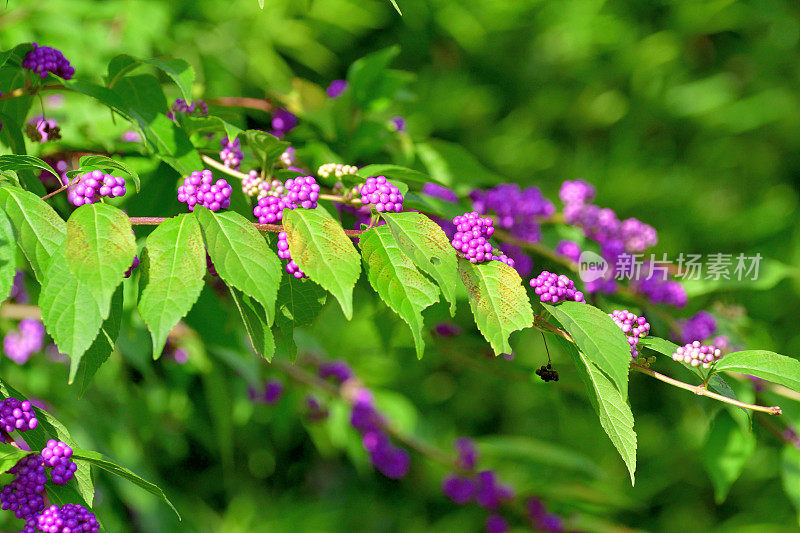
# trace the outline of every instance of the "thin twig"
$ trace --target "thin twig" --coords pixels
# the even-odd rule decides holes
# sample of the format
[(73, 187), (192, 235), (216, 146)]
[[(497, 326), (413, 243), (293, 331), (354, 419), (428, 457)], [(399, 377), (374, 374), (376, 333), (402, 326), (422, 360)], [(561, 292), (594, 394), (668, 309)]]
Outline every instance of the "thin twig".
[[(166, 217), (129, 217), (131, 225), (148, 226), (156, 226), (170, 219)], [(285, 230), (282, 225), (271, 224), (251, 223), (256, 230), (273, 233), (278, 233)], [(358, 237), (364, 232), (361, 230), (353, 230), (343, 229), (343, 232), (349, 237)]]
[(212, 99), (207, 101), (208, 104), (230, 107), (240, 107), (270, 112), (275, 108), (268, 100), (249, 97), (219, 97), (221, 98)]
[(52, 90), (62, 90), (66, 88), (60, 84), (52, 84), (50, 85), (46, 85), (39, 87), (21, 87), (0, 95), (0, 101), (23, 96), (36, 94), (41, 91)]
[(34, 305), (30, 305), (11, 303), (2, 303), (0, 307), (0, 317), (14, 320), (31, 319), (41, 320), (42, 315), (39, 307)]
[(704, 385), (693, 385), (677, 380), (645, 367), (632, 363), (631, 368), (668, 384), (694, 393), (700, 396), (706, 396), (722, 402), (746, 409), (776, 415), (782, 414), (782, 409), (778, 406), (773, 406), (769, 407), (751, 404), (727, 397), (709, 390)]
[(204, 162), (220, 171), (237, 178), (241, 180), (247, 178), (248, 174), (243, 173), (226, 166), (225, 165), (206, 155), (200, 155), (201, 158)]

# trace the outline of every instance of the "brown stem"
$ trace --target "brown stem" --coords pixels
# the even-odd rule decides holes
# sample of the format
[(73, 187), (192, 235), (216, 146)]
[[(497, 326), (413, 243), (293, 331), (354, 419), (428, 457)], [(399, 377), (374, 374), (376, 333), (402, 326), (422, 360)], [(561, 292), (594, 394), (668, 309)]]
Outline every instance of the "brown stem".
[(268, 101), (264, 99), (245, 97), (219, 97), (221, 98), (212, 99), (207, 101), (209, 104), (223, 106), (236, 107), (240, 107), (270, 112), (274, 109), (274, 106)]
[(19, 320), (31, 318), (32, 319), (41, 320), (42, 317), (40, 308), (37, 306), (12, 303), (7, 302), (0, 305), (0, 317), (6, 318), (14, 320)]
[[(169, 219), (165, 217), (130, 217), (130, 221), (131, 225), (152, 226), (157, 226)], [(252, 223), (253, 227), (260, 231), (274, 233), (278, 233), (285, 230), (282, 225), (270, 224)], [(363, 232), (362, 230), (351, 230), (343, 229), (344, 233), (349, 237), (359, 237)]]
[(782, 414), (782, 409), (778, 406), (773, 406), (769, 407), (751, 404), (721, 395), (709, 390), (703, 385), (693, 385), (674, 379), (645, 367), (632, 363), (631, 368), (668, 384), (694, 393), (700, 396), (706, 396), (722, 402), (746, 409), (776, 415)]
[(29, 95), (33, 95), (41, 91), (52, 90), (62, 90), (66, 88), (60, 84), (52, 84), (39, 87), (32, 86), (30, 87), (21, 87), (0, 95), (0, 101), (13, 98)]

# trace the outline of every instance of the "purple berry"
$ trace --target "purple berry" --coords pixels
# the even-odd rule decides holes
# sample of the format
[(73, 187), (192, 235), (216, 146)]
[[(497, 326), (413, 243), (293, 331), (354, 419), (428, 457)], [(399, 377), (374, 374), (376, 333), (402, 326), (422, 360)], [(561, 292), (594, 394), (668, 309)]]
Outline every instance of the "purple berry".
[(478, 453), (474, 443), (471, 439), (463, 437), (456, 440), (455, 447), (458, 453), (457, 462), (460, 469), (467, 470), (473, 470), (477, 467)]
[(279, 138), (283, 138), (286, 134), (297, 126), (298, 120), (296, 116), (287, 110), (281, 108), (274, 111), (271, 123), (273, 129), (270, 133)]
[(139, 266), (140, 262), (138, 256), (135, 256), (130, 267), (128, 269), (124, 274), (124, 278), (129, 278), (132, 274), (135, 269)]
[[(678, 339), (685, 344), (695, 341), (702, 341), (710, 337), (715, 333), (717, 326), (714, 316), (705, 311), (699, 311), (697, 314), (687, 319), (679, 321), (680, 335)], [(721, 348), (716, 341), (714, 344)]]
[(31, 70), (37, 74), (42, 78), (46, 78), (49, 72), (66, 80), (71, 79), (75, 71), (69, 62), (59, 50), (46, 46), (39, 46), (36, 42), (32, 43), (34, 48), (27, 53), (22, 63), (22, 67)]
[(207, 115), (208, 111), (206, 103), (201, 100), (194, 100), (190, 105), (183, 99), (179, 98), (175, 100), (172, 106), (171, 111), (167, 113), (167, 116), (172, 119), (178, 114), (191, 115), (197, 114), (200, 115)]
[(506, 533), (509, 529), (509, 525), (505, 518), (500, 515), (496, 514), (492, 514), (487, 518), (485, 527), (486, 529), (486, 533)]
[(541, 302), (554, 304), (566, 301), (585, 302), (584, 297), (582, 292), (575, 289), (574, 282), (565, 276), (552, 273), (543, 270), (538, 276), (530, 281), (530, 286), (534, 288), (534, 292), (540, 297)]
[(46, 448), (42, 450), (41, 455), (46, 465), (52, 468), (51, 473), (51, 477), (54, 484), (59, 485), (65, 485), (69, 480), (73, 478), (78, 466), (70, 459), (73, 453), (73, 449), (63, 442), (52, 439), (47, 442)]
[(512, 500), (514, 496), (514, 492), (510, 487), (498, 483), (495, 472), (490, 470), (480, 472), (475, 476), (476, 490), (476, 500), (479, 505), (490, 511), (498, 508), (501, 503)]
[(366, 205), (372, 205), (379, 212), (401, 212), (403, 207), (403, 197), (398, 188), (392, 184), (388, 182), (385, 176), (368, 177), (364, 184), (359, 187), (362, 203)]
[(200, 171), (195, 171), (185, 178), (179, 187), (177, 197), (180, 202), (186, 203), (190, 211), (194, 210), (195, 205), (200, 205), (214, 211), (229, 207), (232, 188), (225, 179), (219, 179), (212, 184), (213, 178), (212, 172), (207, 169)]
[(516, 184), (501, 184), (485, 191), (475, 190), (470, 195), (473, 202), (473, 208), (478, 212), (485, 215), (492, 211), (496, 214), (497, 225), (502, 228), (508, 229), (513, 236), (529, 242), (538, 242), (541, 238), (539, 220), (553, 215), (556, 207), (547, 199), (543, 195), (538, 187), (530, 187), (522, 189)]
[(3, 348), (6, 356), (19, 365), (25, 364), (33, 353), (37, 352), (43, 348), (45, 329), (42, 323), (34, 319), (24, 319), (19, 322), (17, 330), (12, 330), (7, 333), (3, 340)]
[(563, 182), (559, 192), (559, 197), (565, 205), (577, 205), (589, 203), (594, 200), (596, 193), (595, 187), (581, 179), (572, 181), (568, 180)]
[(442, 491), (450, 500), (459, 505), (463, 505), (471, 501), (475, 495), (475, 485), (471, 479), (466, 477), (455, 475), (451, 475), (443, 479), (442, 486)]
[(292, 259), (290, 254), (287, 236), (285, 231), (281, 231), (278, 236), (278, 241), (277, 245), (278, 251), (278, 256), (282, 259), (289, 260), (285, 268), (288, 273), (299, 279), (307, 277), (305, 273), (301, 271), (297, 264)]
[(352, 370), (348, 364), (342, 361), (331, 361), (329, 362), (321, 363), (318, 368), (318, 376), (323, 379), (331, 378), (331, 379), (339, 384), (342, 384), (352, 378), (354, 374)]
[(348, 87), (348, 82), (345, 80), (338, 79), (340, 80), (333, 80), (329, 85), (326, 90), (327, 96), (332, 99), (338, 98)]
[(560, 255), (569, 259), (574, 262), (578, 262), (581, 254), (581, 250), (579, 246), (576, 242), (567, 240), (561, 240), (555, 248), (555, 252)]
[(438, 198), (450, 203), (458, 203), (459, 199), (455, 192), (449, 188), (437, 183), (431, 182), (426, 182), (422, 188), (422, 193), (432, 197)]

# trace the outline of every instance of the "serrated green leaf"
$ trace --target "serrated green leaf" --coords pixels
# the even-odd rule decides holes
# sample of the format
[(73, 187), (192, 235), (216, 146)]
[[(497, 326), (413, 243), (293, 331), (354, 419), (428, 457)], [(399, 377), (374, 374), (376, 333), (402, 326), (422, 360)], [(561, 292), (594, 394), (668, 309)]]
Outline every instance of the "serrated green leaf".
[(400, 47), (395, 45), (373, 53), (357, 60), (350, 66), (347, 75), (347, 80), (354, 99), (363, 105), (383, 95), (382, 87), (386, 80), (388, 65), (400, 54)]
[[(47, 483), (47, 490), (52, 502), (60, 505), (64, 503), (75, 503), (90, 508), (94, 495), (94, 488), (88, 464), (79, 464), (75, 476), (75, 483), (71, 482), (63, 486)], [(77, 449), (77, 445), (63, 424), (48, 412), (34, 407), (38, 422), (37, 427), (20, 434), (20, 436), (32, 450), (40, 450), (44, 449), (48, 440), (53, 439), (64, 442), (74, 449)], [(28, 398), (12, 387), (0, 377), (0, 397), (4, 398), (13, 397), (24, 401)], [(77, 491), (74, 485), (77, 484)]]
[(360, 257), (353, 244), (336, 221), (324, 209), (296, 209), (284, 212), (283, 223), (287, 236), (291, 257), (299, 267), (312, 280), (334, 295), (339, 302), (346, 317), (351, 320), (353, 311), (352, 292), (361, 272), (361, 264)]
[(401, 182), (408, 182), (422, 184), (429, 182), (435, 182), (436, 180), (427, 175), (415, 170), (396, 165), (382, 164), (375, 164), (363, 167), (358, 170), (358, 175), (364, 178), (382, 175), (391, 180), (397, 180)]
[(634, 427), (634, 419), (630, 406), (611, 380), (601, 371), (571, 343), (560, 337), (556, 337), (573, 360), (576, 368), (588, 391), (590, 400), (604, 430), (619, 453), (629, 471), (632, 485), (635, 481), (637, 437)]
[(521, 279), (516, 270), (499, 261), (491, 261), (481, 264), (474, 264), (459, 256), (458, 263), (461, 279), (467, 291), (471, 308), (477, 327), (492, 347), (496, 355), (512, 352), (508, 340), (512, 332), (529, 327), (533, 324), (533, 314), (527, 294), (521, 283)]
[(147, 237), (146, 246), (148, 254), (147, 283), (141, 295), (138, 307), (140, 314), (151, 332), (154, 358), (158, 358), (162, 353), (168, 334), (181, 319), (186, 315), (197, 300), (203, 287), (206, 269), (205, 250), (201, 228), (196, 218), (188, 214), (182, 214), (161, 224)]
[(265, 314), (263, 308), (256, 302), (254, 302), (243, 293), (234, 287), (229, 285), (228, 287), (242, 319), (246, 331), (250, 339), (253, 349), (263, 358), (268, 361), (271, 361), (275, 350), (275, 342), (269, 325), (264, 319)]
[(34, 170), (37, 174), (42, 170), (50, 173), (60, 180), (60, 174), (46, 162), (37, 157), (26, 155), (10, 154), (12, 155), (0, 155), (0, 170), (6, 171), (11, 170), (17, 172), (27, 170)]
[(101, 311), (101, 307), (91, 286), (92, 281), (80, 282), (67, 265), (63, 250), (59, 250), (53, 257), (45, 275), (39, 300), (43, 321), (48, 332), (53, 338), (60, 351), (79, 361), (96, 337), (104, 320)]
[(424, 341), (422, 335), (424, 325), (422, 311), (439, 300), (437, 287), (432, 283), (415, 268), (413, 262), (403, 252), (398, 245), (388, 225), (373, 228), (361, 234), (359, 245), (365, 265), (367, 277), (371, 285), (386, 304), (402, 318), (410, 326), (415, 344), (417, 357), (421, 358), (424, 352)]
[(383, 213), (381, 217), (386, 220), (399, 246), (418, 268), (430, 276), (436, 281), (446, 300), (450, 302), (451, 315), (455, 313), (456, 301), (456, 287), (458, 280), (458, 268), (457, 255), (446, 235), (436, 223), (426, 216), (419, 213)]
[(36, 452), (22, 450), (17, 447), (10, 444), (0, 443), (0, 475), (16, 465), (17, 462), (25, 457)]
[(768, 351), (760, 350), (747, 350), (726, 354), (721, 360), (717, 362), (714, 368), (715, 371), (733, 371), (751, 375), (779, 384), (800, 392), (800, 362), (796, 359)]
[(294, 332), (296, 328), (312, 324), (323, 308), (327, 299), (327, 292), (317, 284), (307, 278), (296, 278), (291, 275), (284, 275), (278, 293), (276, 318), (275, 323), (278, 327), (275, 337), (276, 347), (276, 353), (286, 355), (293, 363), (296, 358), (297, 349), (294, 339)]
[(281, 278), (281, 264), (276, 254), (271, 250), (263, 236), (243, 216), (233, 212), (216, 213), (196, 205), (194, 213), (201, 226), (207, 250), (219, 275), (226, 283), (235, 287), (256, 300), (265, 308), (267, 324), (272, 324), (277, 293)]
[(80, 158), (79, 169), (78, 173), (82, 173), (97, 169), (102, 170), (118, 170), (123, 172), (129, 176), (134, 182), (137, 193), (140, 189), (140, 179), (137, 172), (127, 165), (123, 163), (106, 156), (100, 155), (88, 155)]
[(752, 455), (755, 450), (755, 436), (742, 424), (736, 422), (729, 412), (722, 410), (715, 419), (702, 452), (703, 464), (710, 477), (714, 487), (715, 499), (718, 504), (724, 501), (732, 485), (739, 477), (747, 461)]
[(122, 315), (123, 297), (123, 287), (119, 286), (112, 297), (109, 316), (102, 324), (97, 336), (82, 357), (74, 357), (70, 359), (70, 370), (69, 383), (78, 382), (81, 396), (85, 392), (92, 378), (113, 352), (120, 329)]
[(789, 444), (784, 446), (781, 456), (781, 475), (784, 492), (795, 508), (798, 515), (798, 524), (800, 524), (800, 449), (793, 445)]
[(573, 338), (581, 352), (601, 370), (607, 374), (616, 385), (623, 398), (627, 400), (628, 390), (628, 376), (631, 360), (630, 346), (621, 330), (606, 313), (590, 305), (584, 303), (565, 301), (558, 305), (542, 304)]
[(180, 514), (161, 488), (154, 484), (145, 480), (130, 470), (116, 464), (108, 458), (97, 452), (79, 449), (75, 449), (72, 457), (75, 462), (85, 462), (124, 479), (140, 487), (149, 493), (154, 495), (169, 506), (175, 513), (180, 521)]
[(13, 228), (11, 222), (5, 212), (0, 207), (0, 302), (4, 301), (9, 295), (11, 290), (16, 272), (16, 241)]
[(150, 65), (160, 70), (169, 76), (173, 80), (180, 90), (183, 97), (187, 102), (191, 102), (191, 87), (194, 81), (195, 75), (193, 68), (184, 60), (171, 58), (159, 59), (155, 58), (151, 59), (140, 59), (126, 54), (122, 54), (113, 58), (108, 65), (108, 70), (107, 83), (111, 90), (123, 76), (133, 71), (137, 68), (144, 65)]
[(186, 132), (190, 134), (197, 132), (215, 132), (219, 131), (224, 132), (229, 139), (236, 139), (244, 130), (228, 122), (217, 116), (210, 115), (204, 116), (196, 116), (184, 114), (179, 114), (176, 118)]
[(50, 206), (33, 193), (14, 187), (2, 186), (0, 190), (0, 207), (8, 216), (14, 228), (17, 242), (30, 263), (37, 278), (41, 283), (44, 279), (44, 275), (52, 256), (63, 244), (66, 234), (66, 224)]
[(110, 301), (117, 287), (122, 283), (124, 274), (130, 267), (136, 254), (136, 244), (129, 218), (120, 210), (107, 204), (97, 203), (80, 206), (74, 211), (67, 222), (66, 238), (64, 244), (64, 255), (67, 265), (77, 280), (95, 295), (103, 319), (108, 317)]
[(261, 167), (265, 169), (271, 168), (274, 163), (278, 160), (280, 156), (289, 146), (288, 142), (282, 141), (270, 133), (260, 130), (246, 130), (241, 134), (245, 137), (248, 146), (254, 153)]

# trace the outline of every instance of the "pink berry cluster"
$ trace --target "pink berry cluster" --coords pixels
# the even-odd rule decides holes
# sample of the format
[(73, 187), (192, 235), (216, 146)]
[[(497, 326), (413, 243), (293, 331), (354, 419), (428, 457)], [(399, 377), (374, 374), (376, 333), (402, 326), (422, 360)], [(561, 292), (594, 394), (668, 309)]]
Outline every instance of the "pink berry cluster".
[(546, 271), (542, 271), (538, 276), (530, 281), (530, 285), (543, 303), (549, 303), (554, 304), (566, 301), (585, 302), (583, 293), (575, 289), (574, 282), (564, 275), (559, 275)]
[(244, 156), (241, 150), (239, 138), (235, 138), (232, 142), (226, 135), (221, 141), (222, 150), (220, 152), (220, 158), (225, 166), (238, 170)]
[(69, 187), (68, 192), (68, 200), (74, 205), (79, 207), (86, 204), (92, 204), (97, 202), (102, 198), (110, 198), (121, 197), (126, 194), (126, 187), (124, 178), (111, 175), (105, 174), (100, 170), (96, 170), (82, 174), (79, 178), (78, 183)]
[(28, 361), (32, 354), (37, 352), (43, 348), (45, 329), (43, 325), (40, 321), (33, 319), (24, 319), (19, 322), (17, 329), (9, 331), (3, 339), (3, 349), (6, 356), (16, 363), (21, 365)]
[(474, 211), (455, 217), (452, 222), (456, 227), (456, 231), (451, 242), (452, 246), (458, 251), (464, 254), (469, 261), (473, 263), (488, 261), (492, 259), (492, 247), (488, 240), (494, 232), (493, 220), (489, 217), (481, 217), (478, 212)]
[(194, 210), (195, 205), (199, 205), (214, 211), (229, 207), (232, 188), (225, 179), (219, 179), (213, 184), (213, 176), (211, 170), (205, 169), (201, 171), (195, 171), (185, 178), (182, 185), (179, 186), (177, 197), (179, 201), (187, 204), (190, 211)]
[(256, 196), (259, 198), (269, 195), (274, 196), (280, 196), (284, 194), (283, 182), (276, 179), (271, 180), (262, 178), (257, 170), (251, 170), (242, 181), (242, 190), (246, 195), (251, 197)]
[(94, 514), (80, 505), (68, 503), (62, 506), (53, 505), (47, 508), (36, 520), (36, 526), (37, 530), (43, 533), (98, 533), (100, 528), (99, 524)]
[(52, 439), (47, 442), (46, 447), (40, 452), (45, 465), (51, 467), (51, 477), (54, 484), (59, 485), (65, 485), (68, 481), (74, 477), (77, 466), (71, 459), (73, 452), (72, 448), (63, 442)]
[(32, 44), (34, 48), (25, 55), (21, 66), (38, 74), (42, 78), (46, 78), (49, 72), (66, 80), (71, 79), (74, 74), (75, 70), (64, 56), (62, 52), (54, 48), (46, 46), (41, 46), (34, 42)]
[(398, 188), (392, 184), (388, 182), (385, 176), (368, 177), (364, 184), (359, 187), (362, 203), (374, 206), (375, 210), (379, 212), (401, 212), (403, 207), (403, 197)]
[(10, 397), (0, 402), (0, 442), (6, 442), (10, 434), (15, 431), (23, 432), (34, 429), (38, 426), (38, 420), (31, 404), (29, 401), (22, 401), (16, 398)]
[(702, 345), (699, 341), (695, 341), (678, 348), (673, 355), (673, 360), (686, 363), (694, 367), (701, 366), (705, 369), (709, 369), (712, 365), (722, 357), (722, 351), (714, 345)]
[(290, 254), (287, 236), (285, 231), (281, 231), (278, 235), (278, 244), (277, 242), (278, 256), (282, 259), (287, 260), (286, 271), (297, 279), (308, 277), (306, 275), (292, 259)]
[(627, 310), (615, 310), (609, 315), (626, 336), (631, 349), (632, 359), (636, 359), (639, 355), (638, 347), (639, 339), (648, 335), (650, 331), (650, 326), (645, 317), (636, 315)]

